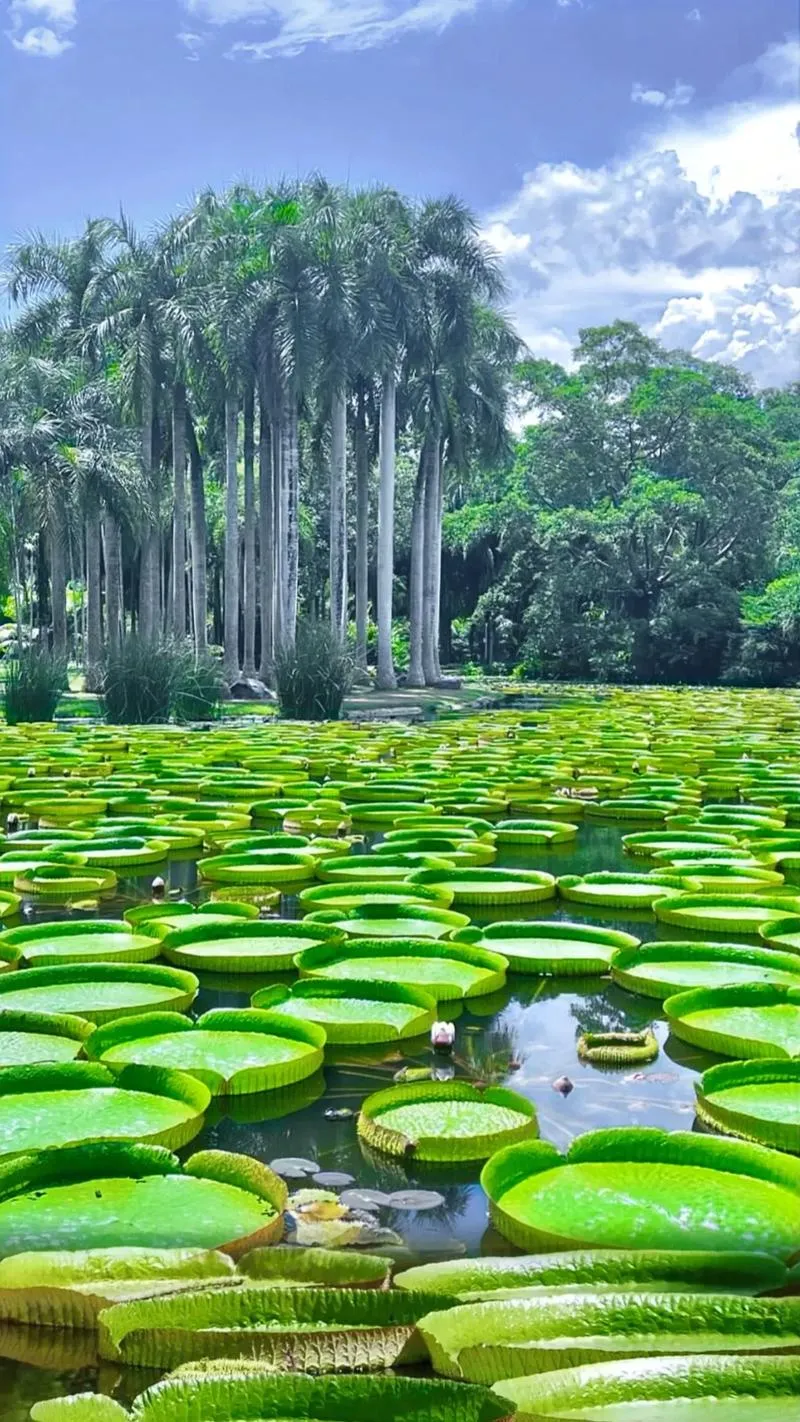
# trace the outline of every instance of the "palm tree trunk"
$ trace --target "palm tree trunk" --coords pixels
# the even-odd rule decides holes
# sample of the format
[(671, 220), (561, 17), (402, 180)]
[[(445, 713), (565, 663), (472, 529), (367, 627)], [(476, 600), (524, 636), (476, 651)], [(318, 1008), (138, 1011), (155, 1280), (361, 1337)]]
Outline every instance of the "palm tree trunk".
[(193, 616), (196, 659), (202, 658), (207, 651), (207, 539), (204, 484), (202, 460), (191, 415), (187, 413), (187, 431), (190, 459), (191, 547)]
[(265, 389), (260, 390), (259, 467), (259, 512), (261, 643), (260, 676), (265, 683), (270, 679), (274, 649), (274, 598), (275, 564), (273, 476), (272, 459), (272, 435)]
[(285, 536), (286, 518), (284, 491), (283, 456), (283, 422), (280, 418), (272, 424), (273, 512), (274, 521), (275, 575), (273, 590), (274, 626), (274, 648), (282, 647), (285, 609), (285, 592), (287, 573), (286, 544)]
[(98, 499), (90, 498), (85, 519), (87, 590), (87, 636), (85, 665), (87, 690), (96, 691), (101, 682), (103, 649), (102, 644), (101, 599), (101, 552), (100, 511)]
[(119, 525), (110, 511), (106, 509), (103, 516), (103, 540), (106, 582), (106, 608), (107, 636), (110, 649), (118, 648), (122, 632), (123, 604), (121, 536)]
[(442, 545), (444, 498), (444, 471), (441, 442), (438, 442), (436, 452), (437, 486), (435, 504), (436, 522), (434, 560), (434, 574), (435, 578), (434, 599), (432, 611), (431, 631), (433, 646), (433, 655), (437, 684), (443, 679), (440, 658), (442, 588)]
[(223, 668), (228, 685), (232, 685), (240, 676), (239, 647), (239, 600), (238, 595), (239, 573), (238, 467), (238, 430), (239, 408), (237, 394), (232, 390), (227, 390), (225, 398), (225, 469), (226, 473), (225, 502), (224, 595)]
[(331, 404), (330, 526), (330, 607), (332, 632), (337, 639), (344, 640), (347, 624), (347, 520), (346, 497), (346, 460), (347, 412), (345, 387), (340, 385), (333, 393)]
[(432, 437), (425, 486), (424, 516), (425, 522), (423, 586), (424, 607), (423, 616), (423, 666), (427, 685), (435, 687), (441, 679), (438, 648), (439, 636), (439, 611), (441, 584), (441, 467), (440, 444), (437, 437)]
[[(49, 544), (53, 641), (54, 654), (59, 657), (67, 657), (67, 620), (66, 605), (67, 575), (65, 551), (63, 539), (63, 530), (57, 527), (54, 517), (51, 513), (49, 525)], [(18, 596), (15, 581), (15, 596)]]
[(244, 677), (256, 678), (255, 651), (257, 592), (256, 545), (256, 507), (254, 467), (255, 463), (255, 395), (252, 382), (248, 382), (244, 403), (244, 568), (243, 591), (244, 639)]
[(425, 496), (427, 484), (427, 473), (430, 460), (429, 442), (427, 438), (421, 451), (415, 487), (412, 513), (409, 588), (409, 666), (407, 684), (411, 687), (425, 687), (426, 681), (423, 661), (424, 621), (424, 583), (426, 522), (425, 515)]
[(293, 646), (295, 641), (297, 617), (299, 561), (299, 449), (297, 400), (293, 392), (288, 392), (283, 422), (282, 459), (281, 481), (285, 504), (286, 519), (283, 534), (286, 545), (286, 592), (283, 637), (285, 646)]
[[(157, 634), (158, 622), (158, 541), (155, 529), (147, 527), (141, 541), (141, 554), (139, 580), (139, 635), (148, 640), (153, 640)], [(148, 492), (152, 489), (153, 469), (153, 394), (152, 383), (146, 376), (142, 396), (142, 464), (145, 488)]]
[(365, 397), (363, 382), (360, 381), (357, 399), (355, 437), (356, 505), (356, 563), (355, 586), (356, 620), (356, 664), (365, 671), (368, 664), (367, 646), (368, 642), (368, 563), (369, 541), (369, 453), (367, 439)]
[(182, 641), (186, 638), (186, 390), (183, 382), (177, 381), (173, 390), (172, 429), (174, 490), (172, 557), (172, 625), (175, 636)]
[(381, 404), (377, 577), (378, 656), (377, 685), (380, 690), (394, 690), (396, 686), (392, 649), (394, 557), (395, 450), (396, 436), (396, 380), (393, 373), (384, 377)]

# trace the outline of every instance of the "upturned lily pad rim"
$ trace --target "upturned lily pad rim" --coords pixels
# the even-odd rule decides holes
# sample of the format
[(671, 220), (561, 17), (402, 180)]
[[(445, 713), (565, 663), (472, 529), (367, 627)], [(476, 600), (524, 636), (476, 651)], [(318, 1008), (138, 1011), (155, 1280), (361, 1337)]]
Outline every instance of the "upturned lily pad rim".
[[(2, 1012), (4, 993), (39, 987), (57, 987), (65, 984), (118, 983), (146, 982), (153, 985), (180, 991), (180, 996), (169, 1003), (177, 1011), (186, 1011), (196, 997), (199, 987), (198, 979), (191, 973), (171, 967), (142, 964), (89, 963), (26, 969), (20, 976), (0, 977), (0, 1012)], [(140, 1008), (110, 1007), (99, 1009), (89, 1007), (77, 1015), (96, 1023), (141, 1012)]]
[[(76, 919), (58, 923), (30, 924), (7, 930), (0, 935), (0, 956), (4, 956), (5, 950), (13, 948), (24, 965), (36, 965), (37, 961), (52, 965), (64, 965), (89, 961), (134, 962), (149, 962), (159, 955), (159, 943), (148, 935), (134, 933), (130, 926), (118, 920)], [(70, 955), (69, 944), (71, 939), (85, 936), (97, 938), (97, 954)], [(112, 937), (129, 939), (127, 946), (103, 950), (103, 940)], [(63, 942), (63, 952), (50, 953), (36, 952), (36, 946)]]
[(177, 1012), (156, 1012), (109, 1022), (95, 1032), (86, 1047), (87, 1056), (108, 1065), (106, 1053), (116, 1047), (145, 1041), (153, 1037), (190, 1032), (252, 1032), (268, 1037), (276, 1037), (308, 1047), (308, 1052), (290, 1062), (271, 1066), (245, 1065), (226, 1078), (213, 1067), (179, 1068), (185, 1073), (203, 1082), (213, 1095), (243, 1095), (282, 1090), (298, 1084), (316, 1073), (322, 1065), (327, 1036), (325, 1030), (316, 1023), (299, 1020), (279, 1012), (252, 1008), (214, 1008), (193, 1021)]
[(212, 883), (231, 884), (242, 884), (293, 885), (312, 880), (316, 875), (319, 862), (315, 856), (300, 850), (285, 850), (278, 849), (237, 854), (223, 854), (199, 860), (198, 872), (202, 878)]
[(725, 1030), (718, 1030), (706, 1025), (696, 1025), (685, 1021), (686, 1017), (700, 1011), (735, 1009), (739, 1007), (759, 1007), (768, 1008), (788, 1004), (800, 1007), (800, 987), (796, 989), (761, 983), (750, 983), (716, 988), (698, 988), (668, 997), (662, 1005), (672, 1032), (679, 1038), (722, 1055), (751, 1058), (788, 1059), (791, 1055), (784, 1047), (770, 1040), (751, 1038)]
[(347, 884), (316, 884), (300, 890), (298, 900), (304, 911), (310, 911), (316, 906), (327, 908), (349, 907), (354, 909), (371, 902), (398, 902), (410, 904), (418, 903), (447, 908), (453, 903), (453, 892), (442, 884), (434, 887), (407, 880), (389, 885), (371, 884), (366, 882)]
[[(775, 896), (738, 894), (734, 895), (684, 893), (656, 900), (652, 907), (656, 917), (661, 921), (677, 926), (688, 927), (700, 932), (730, 931), (756, 936), (759, 925), (752, 920), (736, 916), (735, 910), (752, 907), (774, 910), (774, 921), (796, 915), (800, 904), (800, 898), (787, 894), (783, 899)], [(723, 910), (716, 919), (705, 916), (700, 918), (692, 911), (700, 908), (718, 908)], [(781, 909), (785, 903), (785, 914)]]
[(778, 1150), (800, 1153), (800, 1123), (766, 1118), (754, 1111), (750, 1112), (741, 1104), (731, 1105), (711, 1098), (732, 1089), (744, 1086), (769, 1086), (775, 1084), (792, 1084), (800, 1092), (800, 1059), (758, 1059), (751, 1061), (738, 1061), (722, 1063), (706, 1070), (699, 1081), (694, 1083), (698, 1119), (706, 1126)]
[[(425, 869), (413, 871), (405, 881), (411, 886), (442, 887), (446, 889), (451, 883), (457, 885), (451, 891), (456, 902), (481, 904), (538, 902), (556, 896), (556, 881), (554, 876), (544, 871), (498, 868), (493, 865), (480, 868), (456, 868), (449, 870)], [(509, 892), (507, 884), (514, 886)]]
[[(800, 954), (800, 916), (781, 916), (760, 925), (758, 929), (758, 934), (767, 944), (776, 948), (783, 948), (784, 952)], [(797, 941), (794, 945), (785, 942), (786, 935), (796, 935)]]
[[(365, 903), (343, 914), (338, 918), (329, 920), (330, 926), (340, 926), (343, 933), (348, 937), (351, 932), (347, 924), (364, 924), (374, 928), (382, 923), (401, 923), (410, 919), (440, 925), (443, 931), (438, 937), (452, 936), (457, 930), (468, 927), (470, 920), (468, 915), (454, 910), (423, 904)], [(366, 934), (356, 933), (352, 936), (371, 936)], [(380, 933), (376, 931), (373, 936), (382, 937)], [(322, 917), (314, 920), (323, 923)], [(326, 912), (336, 913), (335, 909)], [(390, 940), (392, 935), (386, 935)]]
[(362, 1288), (387, 1288), (390, 1282), (391, 1264), (387, 1258), (352, 1249), (300, 1248), (295, 1245), (273, 1245), (266, 1248), (256, 1248), (238, 1261), (237, 1273), (254, 1282), (277, 1280), (282, 1283), (292, 1279), (297, 1285), (304, 1284), (351, 1289)]
[(795, 956), (790, 952), (780, 953), (773, 950), (732, 943), (657, 940), (642, 944), (635, 948), (620, 948), (614, 955), (611, 962), (611, 976), (621, 985), (648, 996), (668, 997), (677, 996), (677, 989), (666, 984), (667, 991), (649, 992), (648, 988), (658, 987), (656, 980), (637, 978), (630, 970), (647, 963), (712, 962), (718, 960), (722, 965), (726, 962), (738, 963), (795, 974), (800, 988), (800, 947)]
[(105, 870), (88, 866), (79, 870), (65, 864), (49, 863), (39, 863), (14, 878), (15, 891), (24, 895), (61, 898), (70, 898), (85, 895), (109, 893), (117, 886), (117, 874), (111, 869)]
[[(456, 1080), (448, 1082), (422, 1082), (396, 1086), (373, 1093), (362, 1104), (357, 1123), (358, 1136), (372, 1149), (391, 1155), (419, 1161), (477, 1160), (486, 1159), (497, 1150), (538, 1135), (538, 1121), (535, 1106), (525, 1097), (505, 1087), (489, 1087), (483, 1090), (468, 1082)], [(381, 1116), (396, 1107), (437, 1104), (449, 1105), (457, 1102), (485, 1104), (513, 1111), (526, 1118), (525, 1124), (514, 1128), (478, 1133), (471, 1137), (448, 1138), (445, 1130), (435, 1135), (412, 1139), (400, 1131), (381, 1123)]]
[[(430, 1030), (436, 1015), (437, 1003), (434, 997), (421, 989), (402, 984), (363, 980), (337, 980), (318, 977), (310, 977), (296, 981), (290, 988), (275, 986), (258, 989), (251, 998), (252, 1006), (263, 1011), (280, 1013), (282, 1005), (292, 1000), (361, 999), (365, 1002), (364, 1023), (370, 1023), (368, 1003), (405, 1003), (419, 1008), (419, 1016), (414, 1019), (409, 1029), (401, 1032), (386, 1026), (386, 1037), (375, 1037), (371, 1032), (367, 1038), (360, 1023), (325, 1023), (323, 1029), (327, 1039), (327, 1045), (357, 1045), (365, 1042), (394, 1041), (416, 1036)], [(296, 1019), (292, 1014), (286, 1014), (292, 1020), (310, 1021), (310, 1019)], [(369, 1024), (375, 1028), (377, 1018)]]
[[(49, 1063), (4, 1067), (0, 1073), (0, 1097), (20, 1097), (33, 1093), (62, 1092), (113, 1089), (133, 1095), (143, 1093), (150, 1096), (162, 1096), (188, 1108), (192, 1114), (181, 1123), (146, 1138), (132, 1132), (130, 1139), (138, 1143), (161, 1145), (171, 1150), (182, 1148), (200, 1132), (211, 1097), (210, 1092), (198, 1080), (178, 1071), (136, 1065), (128, 1067), (88, 1061), (63, 1063)], [(92, 1133), (91, 1116), (86, 1122), (86, 1134), (78, 1136), (70, 1144), (78, 1147), (104, 1138)], [(5, 1152), (0, 1140), (0, 1160), (29, 1154), (28, 1150)], [(117, 1135), (113, 1139), (126, 1139)]]
[(442, 994), (437, 1000), (444, 1001), (450, 996), (457, 997), (484, 996), (504, 986), (508, 961), (501, 955), (467, 944), (456, 944), (435, 940), (393, 939), (390, 949), (384, 939), (359, 939), (352, 942), (348, 941), (340, 948), (325, 945), (305, 950), (296, 957), (296, 965), (301, 977), (323, 976), (325, 969), (340, 962), (383, 956), (428, 958), (459, 962), (484, 970), (489, 981), (476, 983), (464, 993), (450, 992)]
[[(236, 972), (247, 973), (293, 971), (297, 949), (290, 946), (279, 952), (260, 954), (256, 951), (243, 955), (225, 951), (225, 944), (235, 945), (239, 941), (263, 940), (265, 944), (273, 943), (277, 947), (282, 940), (290, 945), (293, 939), (314, 940), (319, 944), (343, 945), (346, 940), (343, 931), (321, 924), (304, 925), (303, 921), (272, 919), (254, 921), (233, 919), (230, 924), (221, 925), (210, 922), (207, 929), (197, 925), (187, 929), (173, 928), (162, 937), (160, 944), (162, 955), (178, 966), (210, 972)], [(211, 956), (193, 952), (208, 943), (220, 945), (220, 951)]]
[(19, 1010), (3, 1009), (0, 1005), (0, 1039), (4, 1032), (32, 1033), (68, 1039), (84, 1044), (96, 1029), (94, 1023), (73, 1014), (51, 1014)]
[(158, 923), (165, 918), (176, 914), (181, 915), (212, 913), (229, 916), (235, 919), (245, 919), (250, 920), (259, 918), (259, 911), (257, 905), (246, 903), (219, 903), (210, 900), (200, 904), (193, 904), (187, 901), (138, 904), (126, 910), (123, 916), (124, 921), (131, 927), (137, 927), (142, 924)]

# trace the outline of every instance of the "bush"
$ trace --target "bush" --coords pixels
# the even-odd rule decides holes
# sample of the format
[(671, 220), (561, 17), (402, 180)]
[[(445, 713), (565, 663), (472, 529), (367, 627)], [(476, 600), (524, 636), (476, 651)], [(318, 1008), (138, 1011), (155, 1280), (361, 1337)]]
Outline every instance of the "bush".
[(53, 655), (48, 649), (30, 647), (17, 652), (13, 658), (7, 660), (3, 696), (6, 721), (8, 725), (52, 721), (60, 698), (67, 685), (67, 662)]
[(107, 720), (112, 724), (164, 724), (172, 717), (180, 721), (212, 719), (217, 714), (224, 689), (221, 673), (211, 658), (197, 664), (189, 645), (167, 640), (153, 641), (130, 635), (107, 658), (102, 692)]
[(289, 719), (321, 721), (339, 719), (344, 699), (352, 684), (353, 660), (349, 646), (340, 642), (324, 624), (316, 622), (299, 624), (294, 645), (276, 652), (274, 664), (276, 687), (281, 715)]

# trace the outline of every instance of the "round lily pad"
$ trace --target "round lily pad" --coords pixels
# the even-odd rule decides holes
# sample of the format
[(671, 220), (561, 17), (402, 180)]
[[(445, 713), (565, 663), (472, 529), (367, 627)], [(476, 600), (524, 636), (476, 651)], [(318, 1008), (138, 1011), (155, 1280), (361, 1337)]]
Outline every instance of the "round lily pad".
[(112, 836), (108, 834), (83, 842), (80, 847), (80, 854), (89, 868), (96, 867), (118, 869), (123, 872), (161, 863), (170, 853), (170, 842), (165, 839), (127, 835)]
[(703, 1124), (723, 1132), (781, 1150), (800, 1153), (800, 1060), (790, 1061), (756, 1061), (724, 1063), (709, 1069), (695, 1085), (697, 1117)]
[(485, 904), (498, 905), (532, 903), (555, 897), (556, 883), (554, 876), (542, 871), (486, 868), (445, 870), (427, 869), (417, 870), (409, 876), (408, 884), (450, 889), (455, 903), (480, 905)]
[(198, 989), (197, 979), (190, 973), (172, 968), (133, 964), (128, 965), (100, 963), (46, 967), (27, 970), (23, 973), (0, 978), (0, 1010), (74, 1015), (98, 1023), (161, 1008), (185, 1011), (192, 1004)]
[(92, 962), (150, 962), (158, 956), (160, 949), (158, 941), (144, 934), (135, 934), (122, 922), (110, 920), (76, 920), (64, 922), (28, 925), (8, 930), (0, 936), (0, 953), (4, 946), (16, 948), (25, 965), (50, 965)]
[(661, 852), (692, 850), (701, 853), (715, 846), (735, 849), (739, 841), (734, 835), (721, 832), (704, 832), (698, 829), (697, 831), (663, 831), (635, 833), (623, 836), (623, 848), (630, 854), (652, 857)]
[(800, 988), (781, 987), (764, 984), (751, 983), (738, 986), (695, 990), (668, 997), (663, 1007), (675, 1036), (710, 1051), (740, 1058), (780, 1058), (800, 1055)]
[(612, 959), (611, 975), (620, 985), (638, 994), (662, 999), (697, 988), (713, 988), (757, 982), (800, 988), (800, 956), (763, 949), (721, 943), (657, 942), (619, 950)]
[(782, 896), (695, 894), (683, 893), (678, 896), (655, 902), (654, 913), (659, 920), (677, 926), (704, 932), (727, 932), (756, 935), (762, 925), (783, 917), (789, 917), (800, 912), (800, 898), (788, 895)]
[(685, 881), (677, 876), (662, 874), (645, 874), (605, 871), (599, 871), (582, 876), (578, 875), (561, 876), (558, 881), (558, 892), (561, 897), (574, 902), (603, 907), (638, 908), (648, 908), (657, 900), (671, 894), (677, 895), (685, 889)]
[(322, 881), (345, 883), (357, 882), (370, 883), (386, 883), (403, 882), (411, 872), (421, 869), (440, 870), (450, 874), (454, 866), (453, 861), (445, 857), (415, 852), (411, 853), (394, 852), (394, 854), (337, 856), (325, 859), (320, 864), (317, 872)]
[(186, 928), (180, 925), (165, 935), (161, 943), (162, 954), (170, 963), (196, 970), (231, 973), (285, 972), (293, 970), (296, 954), (319, 944), (342, 944), (345, 936), (336, 929), (320, 924), (306, 924), (294, 921), (270, 920), (255, 922), (233, 920), (223, 924), (210, 922)]
[(580, 1248), (650, 1249), (731, 1251), (743, 1248), (771, 1253), (785, 1260), (795, 1254), (800, 1231), (800, 1161), (754, 1145), (679, 1132), (670, 1134), (645, 1128), (594, 1131), (575, 1140), (565, 1156), (547, 1142), (527, 1142), (497, 1153), (482, 1170), (481, 1183), (488, 1196), (493, 1223), (505, 1237), (522, 1249), (547, 1251)]
[(380, 903), (364, 904), (338, 916), (335, 910), (331, 911), (334, 916), (326, 920), (330, 926), (338, 928), (349, 937), (392, 938), (423, 938), (438, 939), (445, 938), (459, 929), (467, 927), (470, 921), (467, 915), (453, 910), (430, 907), (422, 905), (390, 904)]
[(214, 1094), (243, 1095), (283, 1089), (311, 1077), (322, 1066), (325, 1032), (313, 1022), (300, 1022), (283, 1015), (258, 1010), (218, 1009), (207, 1013), (194, 1022), (176, 1013), (151, 1013), (108, 1023), (95, 1032), (87, 1051), (91, 1058), (112, 1064), (127, 1063), (175, 1069), (198, 1078)]
[(788, 953), (794, 953), (800, 956), (800, 917), (781, 917), (774, 921), (770, 920), (760, 926), (758, 930), (759, 934), (771, 948), (784, 950)]
[(75, 1016), (0, 1010), (0, 1068), (26, 1065), (45, 1062), (70, 1062), (79, 1055), (88, 1037), (94, 1029), (91, 1023)]
[(276, 886), (288, 891), (307, 883), (314, 878), (317, 871), (318, 862), (314, 855), (300, 850), (276, 850), (262, 851), (254, 850), (247, 853), (216, 856), (200, 861), (199, 872), (202, 878), (215, 883), (237, 885), (263, 884)]
[(509, 972), (559, 976), (576, 976), (606, 973), (615, 951), (623, 947), (636, 948), (640, 940), (621, 931), (556, 921), (531, 922), (503, 922), (489, 925), (480, 930), (465, 929), (452, 934), (453, 943), (472, 943), (498, 953), (508, 960)]
[(420, 989), (393, 982), (329, 981), (318, 977), (295, 983), (291, 988), (269, 987), (257, 991), (252, 998), (253, 1006), (304, 1021), (315, 1022), (325, 1030), (328, 1043), (354, 1045), (405, 1039), (429, 1033), (436, 1016), (436, 1000)]
[(211, 1095), (204, 1086), (181, 1073), (158, 1071), (150, 1067), (128, 1067), (115, 1071), (95, 1062), (8, 1066), (0, 1073), (0, 1159), (49, 1148), (109, 1139), (134, 1141), (180, 1149), (200, 1132)]
[(578, 834), (579, 826), (562, 820), (539, 820), (530, 818), (517, 820), (513, 819), (499, 821), (495, 828), (497, 844), (503, 846), (520, 846), (565, 843), (574, 838)]
[(282, 1238), (286, 1186), (266, 1167), (248, 1157), (217, 1151), (202, 1151), (183, 1164), (164, 1147), (106, 1142), (41, 1151), (16, 1158), (0, 1166), (0, 1258), (30, 1251), (105, 1249), (115, 1247), (220, 1249), (233, 1257)]
[(368, 905), (379, 904), (413, 905), (420, 904), (431, 906), (449, 907), (453, 900), (453, 890), (440, 883), (435, 888), (408, 881), (389, 885), (375, 884), (361, 881), (355, 884), (317, 884), (301, 890), (298, 896), (301, 907), (306, 912), (329, 909), (335, 909), (345, 912)]
[(505, 985), (506, 960), (499, 955), (465, 944), (447, 944), (425, 940), (394, 940), (389, 948), (383, 939), (365, 940), (345, 944), (340, 948), (324, 946), (307, 950), (298, 956), (297, 965), (302, 977), (319, 977), (341, 982), (392, 982), (420, 988), (438, 1001), (488, 995)]
[(20, 911), (22, 900), (20, 895), (7, 889), (0, 889), (0, 921), (16, 917)]
[(485, 1159), (495, 1151), (538, 1134), (535, 1110), (529, 1101), (515, 1092), (502, 1088), (479, 1089), (466, 1082), (427, 1082), (395, 1087), (375, 1093), (363, 1103), (357, 1126), (359, 1137), (370, 1147), (387, 1154), (431, 1162), (446, 1162)]
[(208, 926), (209, 921), (226, 923), (231, 920), (257, 919), (260, 911), (254, 903), (220, 902), (213, 900), (197, 906), (187, 902), (138, 904), (125, 912), (124, 919), (131, 926), (159, 938), (176, 928), (186, 928), (198, 926)]
[(23, 895), (58, 901), (109, 893), (117, 886), (117, 874), (111, 869), (69, 867), (65, 864), (39, 863), (19, 873), (14, 880), (15, 891)]

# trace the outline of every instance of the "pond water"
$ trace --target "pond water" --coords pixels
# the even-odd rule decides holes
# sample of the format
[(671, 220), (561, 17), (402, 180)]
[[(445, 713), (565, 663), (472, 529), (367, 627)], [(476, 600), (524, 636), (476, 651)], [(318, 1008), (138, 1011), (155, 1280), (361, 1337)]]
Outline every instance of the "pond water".
[[(452, 1063), (457, 1076), (511, 1086), (536, 1104), (541, 1135), (563, 1149), (575, 1135), (598, 1126), (651, 1125), (671, 1130), (693, 1128), (695, 1078), (718, 1059), (671, 1038), (656, 1000), (631, 995), (604, 978), (564, 979), (512, 976), (502, 993), (474, 1001), (457, 1019), (457, 1043)], [(267, 1162), (281, 1156), (312, 1158), (324, 1170), (352, 1175), (359, 1186), (389, 1192), (410, 1188), (435, 1189), (445, 1200), (439, 1208), (423, 1212), (382, 1211), (380, 1223), (399, 1233), (415, 1261), (464, 1254), (516, 1252), (488, 1226), (486, 1200), (478, 1182), (481, 1166), (425, 1167), (368, 1155), (357, 1140), (354, 1118), (327, 1120), (326, 1109), (357, 1111), (365, 1096), (390, 1083), (400, 1066), (432, 1066), (434, 1053), (410, 1046), (408, 1056), (397, 1049), (328, 1052), (324, 1073), (289, 1092), (242, 1099), (238, 1107), (212, 1105), (204, 1130), (182, 1154), (209, 1147), (242, 1152)], [(42, 1398), (87, 1390), (113, 1391), (120, 1401), (129, 1400), (155, 1379), (139, 1369), (123, 1377), (115, 1367), (96, 1368), (86, 1345), (40, 1329), (33, 1333), (0, 1326), (0, 1416), (7, 1422), (25, 1422), (32, 1403)], [(498, 857), (497, 864), (542, 869), (559, 874), (632, 867), (620, 844), (625, 829), (585, 823), (572, 845)], [(653, 1023), (661, 1049), (657, 1060), (643, 1069), (606, 1070), (580, 1063), (576, 1050), (577, 1037), (585, 1030), (640, 1029)], [(685, 932), (657, 924), (652, 914), (597, 910), (555, 901), (533, 916), (603, 924), (631, 932), (643, 940), (687, 937)], [(193, 1010), (195, 1016), (214, 1007), (245, 1007), (256, 987), (287, 978), (224, 979), (206, 974)], [(120, 882), (123, 894), (97, 911), (70, 916), (113, 918), (150, 895), (150, 877)], [(168, 881), (172, 894), (200, 901), (193, 858), (171, 861)], [(526, 916), (518, 909), (512, 913), (472, 915), (477, 923)], [(67, 912), (43, 911), (30, 906), (28, 922), (65, 916)], [(574, 1089), (563, 1095), (553, 1083), (566, 1076)], [(286, 899), (282, 915), (295, 916), (296, 904)]]

